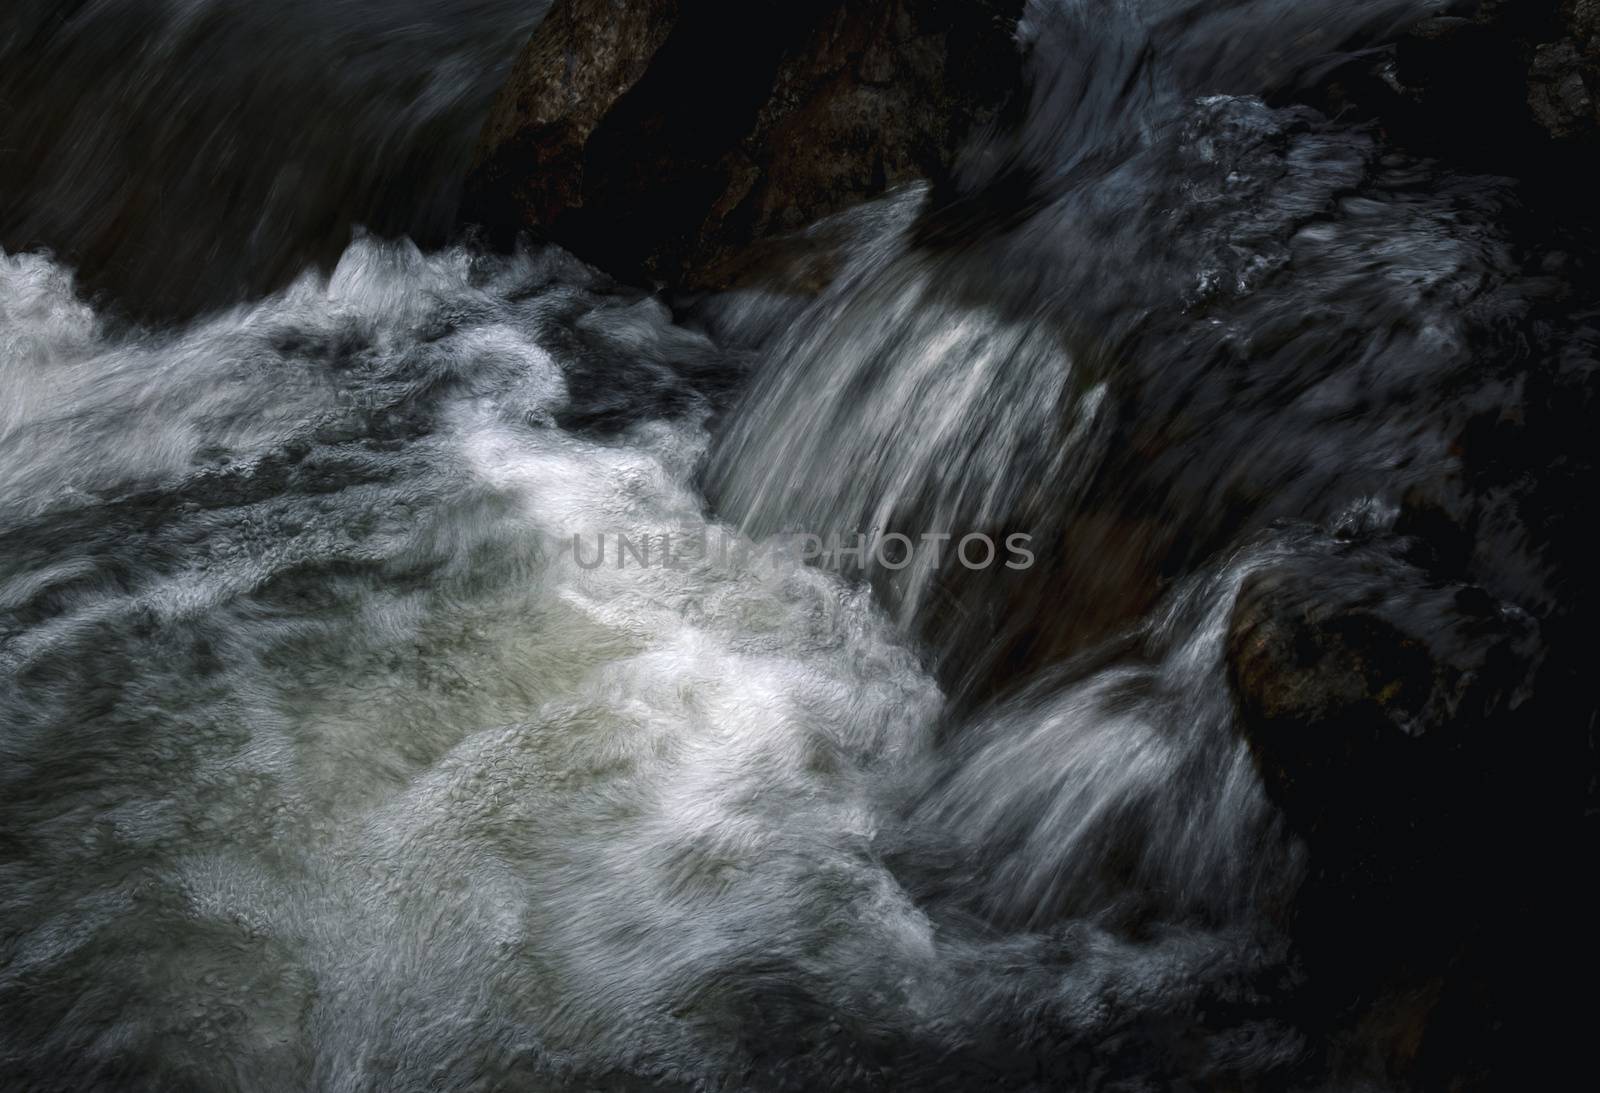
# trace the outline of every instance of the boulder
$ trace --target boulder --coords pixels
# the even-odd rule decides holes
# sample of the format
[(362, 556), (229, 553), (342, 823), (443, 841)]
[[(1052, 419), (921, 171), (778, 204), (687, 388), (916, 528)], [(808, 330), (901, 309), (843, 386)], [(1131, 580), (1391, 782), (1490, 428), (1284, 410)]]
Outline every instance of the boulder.
[(1529, 106), (1538, 124), (1557, 139), (1593, 141), (1600, 132), (1600, 0), (1563, 0), (1554, 38), (1536, 44), (1529, 72)]
[(1226, 654), (1242, 728), (1270, 795), (1308, 846), (1309, 871), (1287, 918), (1297, 954), (1313, 986), (1302, 1005), (1364, 1015), (1353, 1036), (1416, 1089), (1494, 1089), (1525, 1068), (1549, 1037), (1549, 1023), (1529, 1001), (1543, 991), (1539, 961), (1527, 957), (1527, 930), (1562, 938), (1578, 968), (1581, 930), (1562, 928), (1567, 906), (1587, 906), (1567, 891), (1572, 862), (1588, 860), (1573, 842), (1567, 810), (1581, 795), (1583, 763), (1569, 764), (1571, 709), (1550, 701), (1543, 637), (1532, 618), (1452, 574), (1421, 540), (1383, 531), (1363, 536), (1294, 527), (1276, 545), (1286, 548), (1244, 581), (1231, 619)]
[(527, 229), (554, 240), (626, 280), (668, 282), (685, 288), (717, 287), (754, 244), (788, 234), (905, 181), (945, 178), (970, 134), (993, 118), (1021, 84), (1021, 62), (1013, 36), (1023, 0), (801, 0), (761, 6), (722, 0), (558, 0), (522, 54), (485, 127), (463, 204), (463, 217), (502, 242)]
[(1460, 826), (1504, 793), (1484, 792), (1494, 777), (1507, 774), (1502, 760), (1517, 712), (1527, 698), (1539, 640), (1534, 620), (1476, 587), (1441, 578), (1421, 564), (1419, 543), (1396, 536), (1361, 538), (1302, 529), (1289, 533), (1291, 548), (1249, 576), (1241, 587), (1229, 628), (1226, 657), (1244, 732), (1270, 794), (1328, 868), (1385, 884), (1434, 856), (1442, 843), (1465, 844)]
[[(1409, 142), (1434, 146), (1455, 158), (1466, 152), (1471, 165), (1520, 174), (1514, 167), (1527, 154), (1591, 149), (1600, 142), (1600, 0), (1463, 0), (1449, 14), (1422, 21), (1379, 66), (1380, 81), (1395, 100), (1366, 96), (1381, 118)], [(1505, 156), (1503, 163), (1481, 161), (1481, 157)]]

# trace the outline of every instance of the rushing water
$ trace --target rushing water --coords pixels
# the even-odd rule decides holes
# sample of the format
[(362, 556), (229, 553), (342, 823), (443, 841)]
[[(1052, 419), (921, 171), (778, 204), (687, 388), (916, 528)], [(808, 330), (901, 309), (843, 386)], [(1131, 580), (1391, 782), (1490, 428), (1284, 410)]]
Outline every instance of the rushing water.
[[(739, 536), (707, 518), (692, 479), (708, 440), (700, 405), (663, 419), (642, 405), (620, 432), (561, 426), (567, 414), (590, 418), (559, 359), (588, 357), (626, 391), (658, 391), (676, 356), (716, 359), (711, 343), (675, 328), (654, 300), (612, 292), (551, 251), (503, 262), (362, 241), (327, 280), (311, 274), (275, 298), (168, 335), (107, 335), (59, 267), (32, 257), (6, 259), (5, 651), (5, 767), (8, 1065), (34, 1085), (367, 1088), (614, 1080), (613, 1070), (689, 1085), (707, 1075), (756, 1074), (755, 1084), (863, 1081), (893, 1065), (905, 1083), (927, 1082), (950, 1053), (1022, 1042), (1024, 1054), (962, 1065), (1028, 1072), (1105, 1037), (1118, 1045), (1131, 1014), (1091, 1002), (1107, 979), (1164, 1010), (1261, 958), (1234, 908), (1206, 907), (1211, 930), (1168, 928), (1136, 947), (1095, 924), (1100, 887), (1063, 895), (1061, 865), (1091, 873), (1131, 811), (1156, 823), (1142, 875), (1175, 885), (1175, 913), (1230, 892), (1260, 800), (1215, 708), (1181, 724), (1220, 652), (1182, 605), (1151, 636), (1157, 667), (1117, 669), (1054, 698), (995, 714), (994, 743), (910, 827), (961, 832), (941, 849), (975, 865), (988, 833), (1035, 819), (1040, 833), (972, 893), (1004, 922), (1053, 928), (1013, 934), (939, 926), (882, 860), (903, 839), (890, 804), (931, 766), (941, 691), (864, 589), (780, 555), (713, 551), (678, 568), (577, 564), (568, 537)], [(1164, 789), (1182, 766), (1213, 819), (1187, 836), (1204, 854), (1160, 841), (1192, 806)], [(1008, 770), (1077, 736), (1047, 776), (1004, 788)], [(1113, 693), (1147, 671), (1162, 698), (1129, 710)], [(1215, 1065), (1246, 1065), (1262, 1047), (1249, 1042)]]
[[(1016, 1088), (1335, 1087), (1382, 1081), (1381, 1065), (1331, 1044), (1282, 931), (1305, 855), (1268, 802), (1237, 731), (1223, 663), (1227, 619), (1241, 580), (1294, 547), (1275, 519), (1386, 529), (1408, 489), (1460, 476), (1460, 423), (1506, 389), (1487, 361), (1513, 344), (1543, 287), (1497, 227), (1507, 184), (1452, 177), (1278, 96), (1430, 5), (1401, 3), (1036, 3), (1022, 26), (1034, 94), (1025, 123), (973, 151), (952, 204), (913, 188), (847, 218), (856, 241), (842, 276), (813, 303), (734, 297), (703, 305), (693, 324), (550, 247), (500, 257), (359, 235), (334, 266), (178, 326), (134, 325), (85, 301), (66, 262), (35, 252), (0, 257), (0, 1067), (20, 1089)], [(7, 164), (12, 232), (155, 283), (183, 312), (271, 286), (356, 221), (428, 238), (503, 54), (542, 5), (489, 2), (295, 5), (292, 11), (174, 0), (7, 16), (5, 47), (33, 66), (7, 84), (13, 121), (67, 125)], [(1032, 567), (865, 564), (865, 577), (775, 546), (780, 532), (839, 535), (1031, 534)], [(697, 544), (670, 565), (618, 556), (618, 541)], [(108, 63), (104, 52), (134, 16), (152, 46)], [(124, 178), (108, 140), (154, 157)], [(96, 119), (109, 95), (150, 130)], [(141, 180), (170, 194), (178, 209), (138, 206)]]

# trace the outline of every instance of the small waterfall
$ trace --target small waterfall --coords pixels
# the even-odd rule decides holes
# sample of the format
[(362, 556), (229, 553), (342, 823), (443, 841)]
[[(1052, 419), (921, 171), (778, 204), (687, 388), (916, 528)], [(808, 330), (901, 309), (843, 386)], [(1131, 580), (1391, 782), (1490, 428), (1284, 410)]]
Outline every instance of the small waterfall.
[(1398, 497), (1449, 463), (1455, 407), (1418, 405), (1418, 392), (1446, 388), (1474, 364), (1466, 326), (1524, 314), (1508, 249), (1492, 234), (1456, 230), (1463, 217), (1488, 224), (1498, 198), (1492, 183), (1441, 193), (1420, 165), (1381, 155), (1370, 132), (1332, 125), (1311, 110), (1236, 92), (1288, 88), (1428, 5), (1377, 3), (1282, 5), (1033, 3), (1023, 24), (1034, 91), (1022, 126), (973, 151), (956, 195), (902, 194), (858, 236), (844, 274), (782, 333), (717, 445), (708, 486), (721, 511), (755, 534), (796, 529), (834, 543), (866, 536), (1030, 535), (1037, 561), (1024, 572), (967, 573), (921, 549), (909, 568), (869, 559), (864, 571), (958, 693), (1070, 655), (1135, 623), (1164, 587), (1278, 517), (1328, 521), (1361, 496)]
[(1215, 926), (1250, 921), (1283, 903), (1298, 883), (1300, 851), (1265, 798), (1246, 746), (1234, 730), (1232, 697), (1219, 687), (1228, 622), (1240, 584), (1252, 572), (1270, 563), (1277, 549), (1270, 538), (1179, 587), (1141, 627), (1111, 649), (1046, 672), (965, 723), (951, 750), (931, 771), (931, 782), (915, 791), (906, 826), (906, 857), (932, 891), (991, 921), (1034, 930), (1071, 917), (1121, 924), (1199, 921)]
[[(1556, 293), (1502, 229), (1510, 182), (1460, 177), (1301, 101), (1304, 85), (1440, 5), (1420, 0), (1030, 0), (1019, 28), (1030, 96), (972, 147), (949, 185), (906, 188), (837, 218), (832, 282), (803, 301), (755, 290), (693, 305), (622, 285), (549, 245), (497, 256), (448, 237), (456, 179), (511, 49), (548, 6), (535, 0), (20, 2), (0, 33), (0, 924), (0, 1072), (21, 1089), (58, 1090), (1378, 1088), (1387, 1075), (1305, 980), (1286, 922), (1311, 863), (1268, 797), (1239, 727), (1224, 654), (1240, 585), (1295, 547), (1282, 523), (1394, 527), (1406, 498), (1464, 475), (1466, 425), (1498, 415), (1530, 340), (1566, 335), (1543, 305)], [(996, 552), (968, 565), (968, 536)]]
[[(909, 630), (951, 605), (943, 584), (968, 534), (1002, 545), (1018, 534), (1029, 546), (1061, 532), (1059, 519), (1087, 479), (1107, 391), (1093, 379), (1092, 362), (1077, 361), (1048, 316), (1012, 316), (964, 297), (962, 283), (949, 279), (949, 267), (890, 236), (868, 240), (854, 266), (780, 343), (746, 403), (722, 434), (709, 478), (717, 505), (751, 534), (801, 533), (818, 537), (828, 552), (822, 564), (840, 566), (839, 551), (868, 543), (853, 570), (873, 579)], [(872, 548), (890, 535), (903, 535), (912, 547)], [(893, 200), (914, 207), (924, 196), (916, 190)], [(1005, 566), (982, 566), (1004, 583)], [(990, 588), (989, 601), (1004, 601), (1004, 588)]]

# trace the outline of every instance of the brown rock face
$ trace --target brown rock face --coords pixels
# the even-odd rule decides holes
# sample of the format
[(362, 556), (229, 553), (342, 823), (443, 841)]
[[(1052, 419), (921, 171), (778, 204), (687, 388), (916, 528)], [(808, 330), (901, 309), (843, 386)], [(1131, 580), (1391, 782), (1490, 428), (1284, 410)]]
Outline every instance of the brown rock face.
[(1499, 1089), (1549, 1025), (1526, 1005), (1538, 982), (1521, 946), (1504, 947), (1504, 922), (1546, 922), (1571, 860), (1585, 860), (1565, 836), (1567, 803), (1581, 797), (1582, 766), (1566, 772), (1565, 715), (1540, 701), (1541, 639), (1531, 618), (1441, 571), (1439, 558), (1417, 541), (1389, 532), (1341, 537), (1302, 527), (1284, 532), (1279, 557), (1245, 580), (1229, 628), (1227, 658), (1242, 728), (1269, 793), (1307, 843), (1310, 869), (1290, 917), (1297, 952), (1329, 999), (1376, 998), (1357, 1035), (1417, 1089)]
[(1291, 554), (1247, 579), (1236, 604), (1229, 631), (1228, 661), (1243, 728), (1270, 793), (1328, 864), (1382, 877), (1416, 865), (1416, 854), (1432, 855), (1434, 838), (1455, 836), (1464, 810), (1482, 807), (1484, 785), (1496, 775), (1512, 715), (1526, 696), (1536, 641), (1533, 621), (1476, 588), (1436, 577), (1406, 557), (1411, 545), (1400, 539), (1360, 542), (1307, 531)]
[(1558, 31), (1561, 36), (1537, 46), (1529, 74), (1529, 105), (1538, 123), (1555, 138), (1565, 140), (1594, 139), (1600, 132), (1600, 0), (1563, 0)]
[[(1447, 16), (1423, 22), (1400, 49), (1395, 74), (1423, 109), (1446, 123), (1471, 128), (1482, 141), (1485, 132), (1524, 124), (1561, 143), (1589, 143), (1600, 139), (1600, 0), (1481, 0), (1461, 6), (1467, 15)], [(1447, 121), (1442, 116), (1449, 111), (1457, 115)]]
[(796, 0), (768, 5), (709, 0), (558, 0), (519, 60), (486, 126), (462, 214), (502, 238), (531, 228), (626, 279), (668, 280), (690, 288), (716, 285), (731, 260), (750, 244), (794, 231), (901, 182), (946, 176), (970, 133), (993, 117), (1018, 87), (1021, 63), (1012, 37), (1023, 0)]

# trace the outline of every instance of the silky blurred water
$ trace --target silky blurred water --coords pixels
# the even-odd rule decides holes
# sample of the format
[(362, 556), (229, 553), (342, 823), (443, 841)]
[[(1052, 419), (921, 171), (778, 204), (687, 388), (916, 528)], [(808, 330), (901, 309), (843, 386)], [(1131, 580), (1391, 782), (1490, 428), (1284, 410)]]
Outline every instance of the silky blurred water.
[[(1485, 366), (1540, 292), (1497, 227), (1505, 184), (1455, 178), (1282, 95), (1432, 4), (1035, 0), (1019, 32), (1034, 92), (1025, 123), (974, 148), (951, 200), (916, 187), (851, 214), (842, 275), (814, 301), (730, 295), (687, 316), (546, 246), (494, 257), (442, 239), (476, 118), (540, 3), (242, 5), (213, 1), (25, 7), (1, 22), (6, 252), (0, 261), (0, 1066), (17, 1089), (218, 1090), (1349, 1088), (1383, 1082), (1382, 1067), (1331, 1042), (1282, 932), (1305, 855), (1266, 799), (1237, 728), (1223, 661), (1226, 624), (1241, 580), (1286, 550), (1274, 520), (1390, 522), (1408, 488), (1458, 472), (1460, 421), (1504, 389)], [(792, 533), (1031, 533), (1035, 567), (867, 566), (863, 579), (774, 551), (707, 551), (681, 565), (583, 564), (560, 544), (604, 536), (759, 546)], [(148, 303), (184, 321), (128, 322)]]
[(88, 290), (141, 317), (187, 316), (283, 286), (311, 261), (336, 261), (357, 226), (437, 247), (452, 231), (459, 191), (484, 118), (522, 42), (550, 4), (547, 0), (64, 0), (8, 0), (0, 30), (0, 244), (12, 251), (44, 246), (89, 273)]
[[(576, 402), (558, 357), (576, 336), (644, 391), (646, 358), (666, 347), (716, 357), (649, 298), (614, 290), (556, 251), (499, 261), (361, 241), (328, 279), (309, 274), (284, 293), (171, 334), (106, 335), (62, 268), (30, 256), (4, 259), (5, 383), (4, 656), (5, 1014), (7, 1066), (28, 1087), (367, 1088), (621, 1082), (620, 1073), (670, 1085), (754, 1074), (753, 1084), (858, 1083), (894, 1061), (897, 1082), (933, 1082), (950, 1051), (1003, 1042), (1021, 1004), (1061, 1030), (1025, 1050), (1046, 1059), (1128, 1017), (1087, 1011), (1077, 978), (1124, 977), (1163, 1009), (1257, 952), (1229, 934), (1182, 930), (1129, 950), (1088, 916), (1019, 936), (938, 927), (882, 859), (904, 836), (891, 803), (930, 767), (943, 694), (866, 590), (820, 568), (720, 551), (686, 567), (584, 567), (550, 546), (578, 534), (724, 536), (692, 484), (707, 443), (704, 406), (606, 431), (558, 426)], [(1037, 927), (1061, 909), (1032, 889), (1068, 848), (1048, 831), (1066, 815), (1165, 806), (1128, 796), (1145, 732), (1091, 716), (1080, 733), (1118, 786), (1078, 785), (1039, 831), (1055, 848), (980, 890)], [(1221, 787), (1214, 849), (1259, 793)], [(1039, 789), (1021, 784), (985, 807), (1032, 811)], [(941, 815), (979, 844), (957, 860), (981, 861), (984, 824)], [(958, 814), (966, 791), (956, 786), (928, 808)]]

